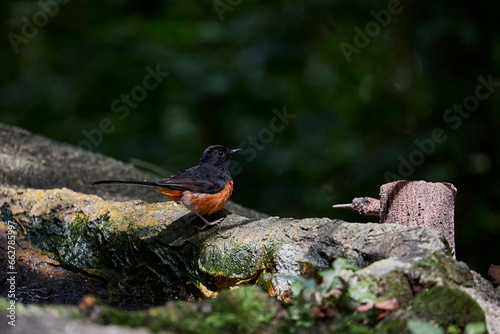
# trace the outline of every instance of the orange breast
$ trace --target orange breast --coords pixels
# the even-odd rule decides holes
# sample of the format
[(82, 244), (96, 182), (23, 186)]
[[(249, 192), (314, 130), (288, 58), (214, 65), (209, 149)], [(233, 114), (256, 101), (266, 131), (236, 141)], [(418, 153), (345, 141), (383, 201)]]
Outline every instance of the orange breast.
[(209, 215), (214, 213), (222, 209), (230, 197), (232, 193), (233, 189), (233, 181), (229, 182), (231, 183), (226, 183), (224, 189), (217, 193), (211, 194), (198, 193), (187, 191), (183, 191), (181, 201), (186, 207), (202, 215), (208, 214)]

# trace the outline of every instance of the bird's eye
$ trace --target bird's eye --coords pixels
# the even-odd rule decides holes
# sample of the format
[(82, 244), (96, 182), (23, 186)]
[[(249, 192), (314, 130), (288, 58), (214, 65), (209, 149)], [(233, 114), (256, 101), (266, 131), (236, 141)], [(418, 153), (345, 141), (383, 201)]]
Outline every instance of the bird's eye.
[(218, 154), (220, 157), (224, 156), (224, 152), (220, 151), (219, 150)]

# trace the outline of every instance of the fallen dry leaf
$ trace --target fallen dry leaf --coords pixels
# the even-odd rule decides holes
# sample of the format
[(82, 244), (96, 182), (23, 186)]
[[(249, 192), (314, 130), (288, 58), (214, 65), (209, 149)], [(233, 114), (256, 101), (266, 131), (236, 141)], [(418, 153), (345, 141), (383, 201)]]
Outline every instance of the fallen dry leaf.
[(357, 312), (366, 312), (370, 310), (374, 307), (374, 305), (370, 303), (366, 303), (368, 304), (359, 304), (356, 309)]
[(393, 298), (388, 300), (382, 301), (375, 303), (375, 308), (386, 311), (392, 311), (396, 310), (399, 306), (399, 303), (397, 299), (395, 298)]
[(377, 310), (384, 311), (377, 316), (377, 320), (379, 320), (385, 317), (393, 311), (397, 309), (399, 307), (399, 303), (397, 299), (396, 298), (392, 298), (387, 300), (381, 301), (374, 304), (369, 303), (363, 304), (359, 304), (356, 310), (358, 312), (366, 312), (374, 308), (374, 306)]
[(500, 284), (500, 265), (491, 265), (489, 269), (489, 274), (492, 278), (492, 282), (496, 284)]
[(397, 299), (393, 298), (388, 300), (378, 302), (374, 305), (376, 309), (385, 311), (378, 315), (376, 319), (379, 320), (385, 317), (395, 310), (399, 307), (399, 303)]

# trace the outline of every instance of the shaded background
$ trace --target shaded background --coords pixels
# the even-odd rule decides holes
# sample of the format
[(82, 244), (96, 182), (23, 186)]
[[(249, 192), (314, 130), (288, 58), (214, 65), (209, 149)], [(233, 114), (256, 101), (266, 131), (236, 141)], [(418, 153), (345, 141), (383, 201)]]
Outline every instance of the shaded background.
[[(490, 264), (500, 264), (499, 182), (499, 127), (500, 85), (465, 118), (447, 110), (472, 99), (482, 78), (500, 82), (500, 30), (498, 1), (351, 1), (255, 1), (221, 0), (200, 2), (148, 0), (106, 0), (98, 2), (71, 0), (16, 1), (4, 0), (0, 4), (0, 121), (126, 161), (133, 159), (164, 176), (195, 164), (206, 146), (216, 143), (245, 149), (232, 166), (236, 186), (232, 198), (238, 203), (274, 215), (298, 217), (324, 216), (352, 221), (375, 220), (330, 208), (333, 203), (346, 203), (356, 196), (378, 197), (379, 185), (397, 179), (452, 182), (458, 189), (456, 216), (457, 256), (485, 276)], [(144, 89), (144, 80), (154, 69), (166, 73), (155, 88)], [(431, 142), (434, 129), (443, 129), (444, 142)], [(285, 112), (291, 116), (284, 123), (275, 115)]]

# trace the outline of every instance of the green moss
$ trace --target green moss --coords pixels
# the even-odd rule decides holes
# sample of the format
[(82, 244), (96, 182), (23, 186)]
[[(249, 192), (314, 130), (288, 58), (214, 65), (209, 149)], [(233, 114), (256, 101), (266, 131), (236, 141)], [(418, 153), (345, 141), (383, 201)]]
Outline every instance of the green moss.
[(214, 251), (208, 251), (204, 252), (205, 256), (201, 256), (199, 260), (199, 267), (205, 272), (210, 275), (216, 275), (234, 278), (238, 278), (242, 279), (250, 277), (254, 275), (259, 271), (267, 268), (274, 258), (280, 244), (271, 242), (262, 247), (255, 248), (255, 245), (245, 244), (221, 244), (222, 249)]
[(100, 310), (97, 322), (103, 324), (112, 324), (122, 326), (135, 327), (139, 327), (148, 326), (149, 320), (149, 314), (145, 311), (131, 312), (127, 312), (119, 310), (115, 308), (107, 306), (103, 306)]
[(107, 217), (101, 217), (96, 221), (89, 221), (79, 214), (72, 222), (64, 222), (56, 218), (49, 219), (43, 215), (30, 217), (26, 227), (30, 229), (29, 239), (34, 246), (46, 251), (52, 252), (56, 260), (70, 267), (85, 268), (97, 268), (102, 267), (106, 260), (106, 252), (102, 252), (96, 236), (96, 226), (99, 226), (103, 221), (107, 221)]
[(7, 309), (10, 305), (9, 301), (1, 297), (0, 298), (0, 309), (3, 310)]
[(420, 318), (434, 321), (445, 328), (451, 325), (455, 325), (464, 328), (467, 323), (474, 322), (480, 322), (485, 321), (485, 317), (483, 311), (477, 303), (471, 296), (455, 287), (447, 286), (435, 286), (426, 291), (418, 293), (411, 302), (409, 310), (410, 312)]
[(252, 333), (262, 331), (275, 315), (275, 309), (273, 300), (261, 291), (253, 287), (242, 287), (237, 289), (220, 292), (218, 299), (207, 299), (197, 303), (171, 302), (165, 306), (152, 308), (146, 311), (126, 312), (107, 306), (102, 306), (97, 317), (97, 322), (101, 324), (111, 324), (132, 327), (146, 327), (155, 332), (167, 329), (172, 332), (189, 333), (207, 333), (219, 330), (227, 332)]
[(44, 215), (31, 217), (26, 225), (30, 231), (28, 238), (34, 246), (45, 251), (51, 252), (53, 257), (59, 262), (67, 266), (84, 269), (97, 269), (104, 268), (119, 266), (136, 265), (130, 254), (130, 237), (134, 238), (134, 234), (121, 229), (115, 222), (111, 220), (109, 215), (105, 214), (93, 220), (89, 220), (82, 215), (77, 215), (71, 222), (65, 222), (55, 218), (49, 219)]
[[(22, 314), (23, 315), (31, 315), (40, 316), (40, 314), (46, 312), (52, 315), (56, 314), (60, 317), (65, 319), (80, 320), (82, 319), (79, 309), (77, 307), (64, 305), (54, 305), (40, 306), (35, 304), (27, 305), (20, 302), (16, 302), (15, 307), (16, 315)], [(0, 310), (6, 310), (10, 305), (9, 300), (0, 297)]]
[[(63, 305), (52, 305), (51, 304), (50, 309), (56, 311), (59, 316), (59, 317), (67, 319), (78, 320), (82, 320), (82, 317), (80, 312), (78, 308), (74, 307), (70, 307)], [(30, 310), (32, 306), (28, 305), (26, 307), (28, 311)], [(34, 313), (36, 313), (36, 309), (35, 308)]]
[(425, 272), (424, 273), (427, 280), (437, 282), (439, 278), (445, 282), (450, 282), (466, 287), (474, 287), (475, 284), (471, 273), (465, 268), (459, 266), (455, 260), (443, 254), (435, 253), (432, 256), (425, 258), (418, 262), (418, 267)]
[(401, 307), (406, 307), (410, 301), (413, 297), (412, 290), (407, 278), (404, 272), (398, 271), (393, 271), (382, 277), (380, 282), (377, 284), (381, 290), (379, 300), (385, 300), (393, 298), (397, 298), (399, 303)]

